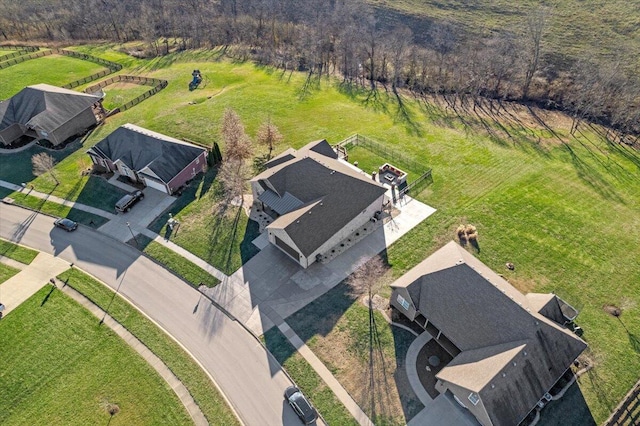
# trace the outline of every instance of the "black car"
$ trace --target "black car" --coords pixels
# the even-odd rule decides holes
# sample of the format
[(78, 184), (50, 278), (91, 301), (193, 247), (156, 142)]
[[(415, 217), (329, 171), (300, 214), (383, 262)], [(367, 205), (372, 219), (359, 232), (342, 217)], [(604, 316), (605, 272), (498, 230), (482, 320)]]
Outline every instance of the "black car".
[(144, 197), (143, 191), (138, 190), (123, 196), (116, 204), (114, 209), (118, 212), (128, 212), (131, 208), (134, 205), (140, 200), (142, 200)]
[(297, 387), (291, 386), (286, 389), (284, 395), (290, 405), (303, 422), (305, 424), (310, 424), (317, 420), (318, 416), (317, 412), (307, 399)]
[(74, 231), (78, 227), (77, 223), (69, 219), (65, 218), (58, 218), (54, 223), (55, 226), (65, 230), (68, 232)]

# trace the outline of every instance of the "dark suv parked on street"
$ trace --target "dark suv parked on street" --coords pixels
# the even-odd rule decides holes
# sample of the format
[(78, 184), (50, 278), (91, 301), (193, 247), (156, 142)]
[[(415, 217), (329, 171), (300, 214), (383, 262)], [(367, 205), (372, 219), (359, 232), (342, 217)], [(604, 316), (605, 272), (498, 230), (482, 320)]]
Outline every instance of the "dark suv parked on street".
[(116, 212), (128, 212), (132, 206), (136, 204), (140, 199), (141, 201), (144, 197), (143, 191), (137, 190), (124, 196), (116, 203), (115, 208)]

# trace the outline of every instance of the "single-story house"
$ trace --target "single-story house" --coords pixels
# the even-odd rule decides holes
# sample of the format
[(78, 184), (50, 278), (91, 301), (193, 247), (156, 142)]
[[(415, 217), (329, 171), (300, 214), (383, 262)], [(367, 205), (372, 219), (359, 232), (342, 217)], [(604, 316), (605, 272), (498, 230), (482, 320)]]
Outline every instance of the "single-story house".
[(135, 182), (139, 182), (149, 187), (171, 194), (195, 177), (198, 173), (206, 171), (208, 151), (204, 148), (158, 133), (130, 124), (125, 124), (114, 131), (87, 151), (95, 166), (103, 170), (115, 172), (128, 177)]
[(27, 87), (6, 101), (0, 101), (0, 143), (8, 146), (23, 136), (49, 141), (52, 145), (58, 145), (73, 136), (81, 134), (98, 123), (103, 110), (101, 105), (102, 97), (95, 95), (82, 93), (45, 84), (40, 84)]
[(554, 294), (523, 294), (455, 242), (450, 242), (408, 272), (392, 284), (391, 304), (397, 310), (429, 332), (453, 358), (449, 363), (436, 374), (436, 388), (440, 393), (451, 392), (459, 403), (471, 411), (482, 425), (511, 426), (519, 424), (538, 404), (543, 405), (550, 398), (549, 391), (571, 366), (576, 359), (587, 347), (586, 343), (564, 326), (577, 315), (576, 311)]
[(254, 199), (266, 213), (270, 214), (274, 219), (267, 227), (269, 241), (305, 268), (315, 262), (318, 256), (334, 247), (356, 230), (374, 217), (377, 211), (383, 210), (386, 188), (348, 164), (339, 160), (336, 153), (326, 140), (312, 142), (299, 150), (289, 149), (267, 163), (267, 170), (250, 180)]

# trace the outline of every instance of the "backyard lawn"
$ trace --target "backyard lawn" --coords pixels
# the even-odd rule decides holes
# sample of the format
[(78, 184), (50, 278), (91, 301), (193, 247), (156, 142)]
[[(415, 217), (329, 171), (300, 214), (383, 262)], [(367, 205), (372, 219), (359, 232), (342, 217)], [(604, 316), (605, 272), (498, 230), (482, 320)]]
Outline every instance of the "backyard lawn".
[(0, 99), (5, 99), (9, 98), (27, 86), (43, 83), (49, 84), (57, 86), (61, 86), (91, 75), (100, 72), (104, 67), (95, 63), (76, 58), (59, 55), (52, 55), (29, 60), (0, 70), (0, 81), (4, 82), (0, 88)]
[[(97, 326), (98, 320), (78, 304), (48, 284), (41, 290), (0, 321), (0, 360), (0, 375), (2, 382), (0, 389), (0, 422), (4, 425), (60, 424), (73, 425), (102, 424), (121, 425), (193, 424), (191, 419), (173, 391), (140, 356), (108, 328)], [(120, 411), (111, 418), (108, 410), (116, 405)]]
[(153, 88), (151, 86), (141, 85), (131, 83), (119, 82), (104, 87), (103, 90), (106, 95), (103, 101), (103, 105), (105, 109), (110, 110), (123, 105), (128, 102), (148, 91)]
[(237, 419), (213, 383), (199, 365), (172, 339), (136, 309), (119, 297), (114, 297), (114, 292), (101, 283), (80, 271), (76, 269), (70, 269), (61, 274), (58, 278), (83, 294), (102, 309), (108, 309), (109, 314), (140, 340), (169, 367), (189, 391), (200, 408), (211, 424), (232, 425), (238, 425)]
[[(461, 223), (473, 223), (479, 230), (479, 259), (503, 275), (521, 291), (555, 292), (582, 311), (577, 321), (584, 329), (598, 376), (579, 385), (597, 422), (602, 422), (639, 376), (640, 360), (635, 330), (640, 329), (640, 263), (635, 249), (640, 238), (640, 153), (625, 145), (607, 140), (603, 129), (582, 124), (574, 135), (570, 135), (571, 119), (563, 115), (504, 103), (506, 108), (451, 108), (436, 98), (405, 97), (401, 105), (381, 88), (374, 97), (366, 90), (330, 80), (305, 84), (307, 76), (220, 58), (219, 50), (182, 52), (150, 60), (134, 60), (108, 46), (76, 48), (109, 59), (125, 59), (130, 72), (169, 80), (169, 86), (151, 99), (107, 120), (78, 148), (61, 158), (58, 168), (63, 182), (53, 194), (78, 198), (87, 184), (80, 173), (89, 161), (84, 150), (127, 121), (175, 137), (187, 138), (209, 146), (219, 139), (219, 121), (226, 107), (235, 108), (251, 136), (268, 117), (285, 136), (277, 152), (325, 137), (332, 145), (357, 132), (402, 152), (433, 169), (433, 184), (414, 196), (439, 210), (388, 249), (392, 270), (389, 279), (397, 277), (454, 237), (454, 229)], [(171, 209), (182, 225), (172, 240), (229, 274), (254, 253), (250, 240), (256, 235), (255, 226), (238, 208), (227, 208), (223, 216), (214, 205), (218, 198), (214, 172), (195, 182)], [(189, 93), (187, 87), (192, 69), (199, 68), (208, 82), (205, 87)], [(607, 304), (624, 309), (619, 321), (602, 309)], [(50, 184), (44, 176), (26, 180), (45, 189)], [(150, 227), (161, 234), (169, 212)], [(505, 270), (505, 262), (515, 263), (515, 271)], [(265, 148), (256, 148), (256, 155), (264, 154)], [(20, 164), (16, 170), (29, 169), (29, 165)]]

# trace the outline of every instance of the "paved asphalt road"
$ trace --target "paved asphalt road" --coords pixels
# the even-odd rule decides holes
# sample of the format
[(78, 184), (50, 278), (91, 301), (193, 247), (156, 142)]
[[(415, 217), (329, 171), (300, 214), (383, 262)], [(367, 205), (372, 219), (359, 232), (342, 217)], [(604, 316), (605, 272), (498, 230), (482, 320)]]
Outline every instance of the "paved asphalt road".
[(291, 382), (271, 355), (250, 335), (238, 324), (221, 313), (195, 290), (130, 247), (97, 232), (83, 227), (71, 233), (52, 227), (54, 219), (19, 208), (0, 203), (0, 236), (60, 257), (97, 277), (115, 289), (119, 287), (119, 292), (159, 324), (191, 352), (216, 381), (246, 425), (299, 425), (300, 421), (284, 400), (283, 391)]

